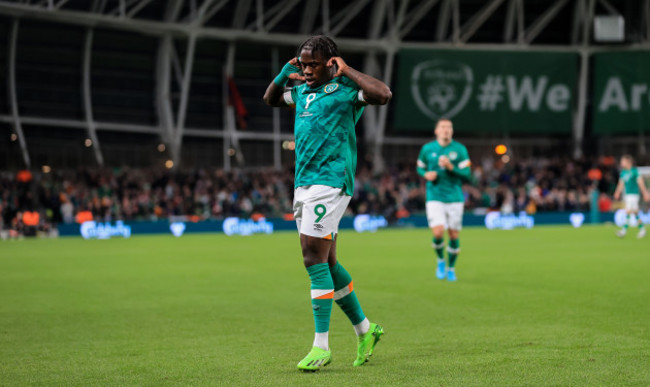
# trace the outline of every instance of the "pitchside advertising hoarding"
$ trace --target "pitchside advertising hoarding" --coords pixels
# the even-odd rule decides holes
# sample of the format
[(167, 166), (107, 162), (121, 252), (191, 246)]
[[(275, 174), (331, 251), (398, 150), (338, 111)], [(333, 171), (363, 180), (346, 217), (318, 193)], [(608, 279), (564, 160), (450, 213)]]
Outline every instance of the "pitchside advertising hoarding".
[(396, 109), (394, 127), (399, 130), (432, 130), (435, 121), (442, 117), (453, 119), (456, 133), (531, 134), (570, 134), (572, 129), (572, 115), (577, 78), (578, 57), (576, 53), (494, 51), (437, 50), (406, 49), (400, 51), (397, 90), (395, 94)]
[[(296, 231), (296, 222), (279, 218), (267, 219), (263, 218), (255, 220), (233, 217), (222, 220), (209, 220), (198, 222), (189, 222), (181, 221), (169, 222), (164, 220), (158, 221), (122, 222), (86, 222), (82, 224), (59, 224), (59, 236), (81, 236), (86, 239), (128, 238), (134, 235), (159, 234), (170, 234), (178, 238), (189, 233), (222, 233), (228, 236), (247, 236), (255, 234), (270, 234), (280, 231)], [(586, 223), (613, 222), (622, 226), (626, 215), (622, 209), (617, 212), (601, 214), (597, 219), (592, 219), (589, 214), (580, 212), (572, 213), (559, 212), (543, 213), (532, 215), (523, 212), (516, 214), (505, 214), (498, 212), (489, 212), (483, 215), (466, 213), (463, 218), (463, 225), (469, 227), (484, 227), (491, 230), (509, 230), (517, 228), (531, 228), (541, 225), (571, 225), (577, 229)], [(383, 216), (362, 214), (354, 217), (344, 217), (339, 224), (339, 230), (354, 230), (358, 232), (374, 232), (383, 228), (428, 228), (426, 216), (416, 215), (389, 223)], [(650, 211), (639, 215), (644, 222), (650, 224)]]
[(629, 52), (606, 52), (593, 54), (594, 70), (593, 126), (595, 134), (637, 134), (641, 132), (650, 133), (650, 51), (633, 51)]
[[(128, 238), (132, 235), (155, 234), (163, 234), (170, 233), (176, 237), (180, 237), (187, 233), (223, 233), (228, 236), (247, 236), (255, 234), (271, 234), (278, 231), (296, 230), (295, 222), (282, 219), (271, 219), (261, 218), (256, 220), (230, 217), (223, 220), (195, 222), (176, 221), (170, 222), (163, 221), (147, 222), (131, 222), (127, 224), (121, 221), (113, 222), (99, 222), (91, 221), (85, 222), (80, 225), (66, 224), (59, 226), (59, 231), (61, 236), (74, 235), (80, 235), (85, 239), (108, 239), (117, 237)], [(375, 232), (380, 228), (388, 227), (388, 221), (382, 216), (377, 216), (362, 214), (351, 218), (342, 218), (340, 225), (340, 229), (353, 229), (358, 232)]]

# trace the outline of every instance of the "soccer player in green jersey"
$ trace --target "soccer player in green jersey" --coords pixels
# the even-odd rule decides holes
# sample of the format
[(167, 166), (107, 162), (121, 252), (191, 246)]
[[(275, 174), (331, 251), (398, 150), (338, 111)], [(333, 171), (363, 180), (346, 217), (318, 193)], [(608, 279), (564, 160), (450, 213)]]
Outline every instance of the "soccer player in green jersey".
[[(462, 227), (462, 221), (464, 205), (464, 198), (462, 190), (462, 183), (470, 180), (471, 164), (466, 147), (460, 143), (453, 140), (453, 125), (449, 119), (443, 118), (437, 122), (434, 132), (436, 139), (424, 145), (421, 150), (417, 163), (417, 173), (426, 180), (426, 210), (428, 223), (433, 233), (433, 247), (438, 258), (436, 274), (437, 278), (442, 280), (446, 277), (448, 281), (456, 281), (455, 265), (460, 251), (459, 233)], [(446, 227), (448, 230), (449, 240), (447, 248), (448, 258), (448, 267), (446, 267), (444, 256), (444, 233)]]
[[(298, 369), (305, 371), (316, 371), (330, 363), (331, 359), (328, 336), (332, 305), (335, 301), (351, 321), (358, 337), (357, 356), (353, 366), (363, 365), (368, 359), (384, 329), (366, 318), (355, 294), (351, 277), (337, 260), (336, 249), (338, 226), (353, 194), (357, 159), (355, 126), (367, 104), (380, 105), (386, 104), (392, 96), (390, 89), (383, 82), (349, 67), (340, 55), (336, 44), (327, 36), (315, 36), (308, 39), (298, 48), (297, 57), (290, 60), (266, 90), (264, 100), (268, 105), (276, 107), (288, 106), (296, 109), (294, 129), (296, 142), (294, 213), (299, 233), (304, 264), (310, 277), (312, 305), (316, 333), (312, 349), (298, 365)], [(285, 92), (285, 86), (290, 78), (306, 82)]]
[(632, 156), (628, 155), (623, 155), (620, 162), (621, 170), (618, 183), (614, 195), (614, 200), (618, 200), (623, 192), (624, 195), (625, 210), (627, 214), (626, 222), (621, 230), (617, 231), (617, 236), (622, 237), (626, 236), (627, 229), (633, 218), (637, 219), (639, 230), (637, 235), (638, 239), (644, 237), (646, 233), (644, 225), (640, 217), (638, 218), (640, 194), (642, 194), (645, 201), (650, 201), (650, 195), (645, 186), (643, 179), (639, 174), (637, 169), (634, 165), (634, 160)]

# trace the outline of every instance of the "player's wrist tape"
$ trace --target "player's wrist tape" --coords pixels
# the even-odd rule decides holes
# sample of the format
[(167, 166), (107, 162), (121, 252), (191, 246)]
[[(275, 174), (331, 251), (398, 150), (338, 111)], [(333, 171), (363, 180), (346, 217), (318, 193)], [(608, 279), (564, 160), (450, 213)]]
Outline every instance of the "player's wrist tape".
[(301, 70), (299, 68), (289, 63), (286, 63), (279, 74), (278, 74), (274, 80), (274, 82), (276, 85), (284, 87), (288, 81), (289, 79), (289, 75), (294, 74), (292, 73), (297, 73)]

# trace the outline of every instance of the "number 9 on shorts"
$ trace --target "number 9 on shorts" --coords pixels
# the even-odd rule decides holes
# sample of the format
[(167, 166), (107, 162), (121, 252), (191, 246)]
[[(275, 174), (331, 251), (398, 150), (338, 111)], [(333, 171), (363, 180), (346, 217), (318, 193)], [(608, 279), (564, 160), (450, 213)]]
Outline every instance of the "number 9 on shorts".
[(350, 201), (351, 197), (344, 194), (343, 189), (320, 185), (297, 187), (294, 193), (294, 215), (299, 233), (319, 238), (332, 239), (338, 232), (338, 227), (341, 219)]

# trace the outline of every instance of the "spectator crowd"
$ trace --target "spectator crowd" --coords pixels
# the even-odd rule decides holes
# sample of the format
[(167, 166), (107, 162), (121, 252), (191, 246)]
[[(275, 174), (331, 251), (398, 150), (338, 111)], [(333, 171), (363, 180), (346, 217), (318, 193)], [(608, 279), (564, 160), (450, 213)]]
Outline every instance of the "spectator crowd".
[[(184, 216), (197, 220), (232, 216), (247, 217), (291, 217), (293, 195), (293, 170), (260, 170), (227, 172), (216, 170), (177, 171), (146, 169), (82, 169), (73, 171), (54, 171), (32, 175), (28, 171), (0, 173), (0, 229), (20, 231), (25, 225), (25, 220), (36, 221), (42, 230), (54, 225), (93, 219), (99, 221), (130, 220), (153, 220)], [(598, 189), (600, 210), (608, 210), (618, 176), (616, 160), (612, 157), (595, 160), (575, 160), (564, 158), (532, 158), (504, 163), (499, 159), (486, 158), (473, 165), (473, 181), (464, 187), (466, 210), (496, 210), (506, 213), (525, 211), (532, 214), (541, 211), (584, 211), (590, 208), (592, 190)], [(393, 165), (380, 174), (372, 174), (370, 165), (360, 165), (357, 174), (354, 195), (348, 210), (350, 214), (366, 213), (384, 215), (389, 221), (425, 211), (425, 181), (415, 172), (415, 165)], [(598, 176), (590, 175), (597, 168)]]

